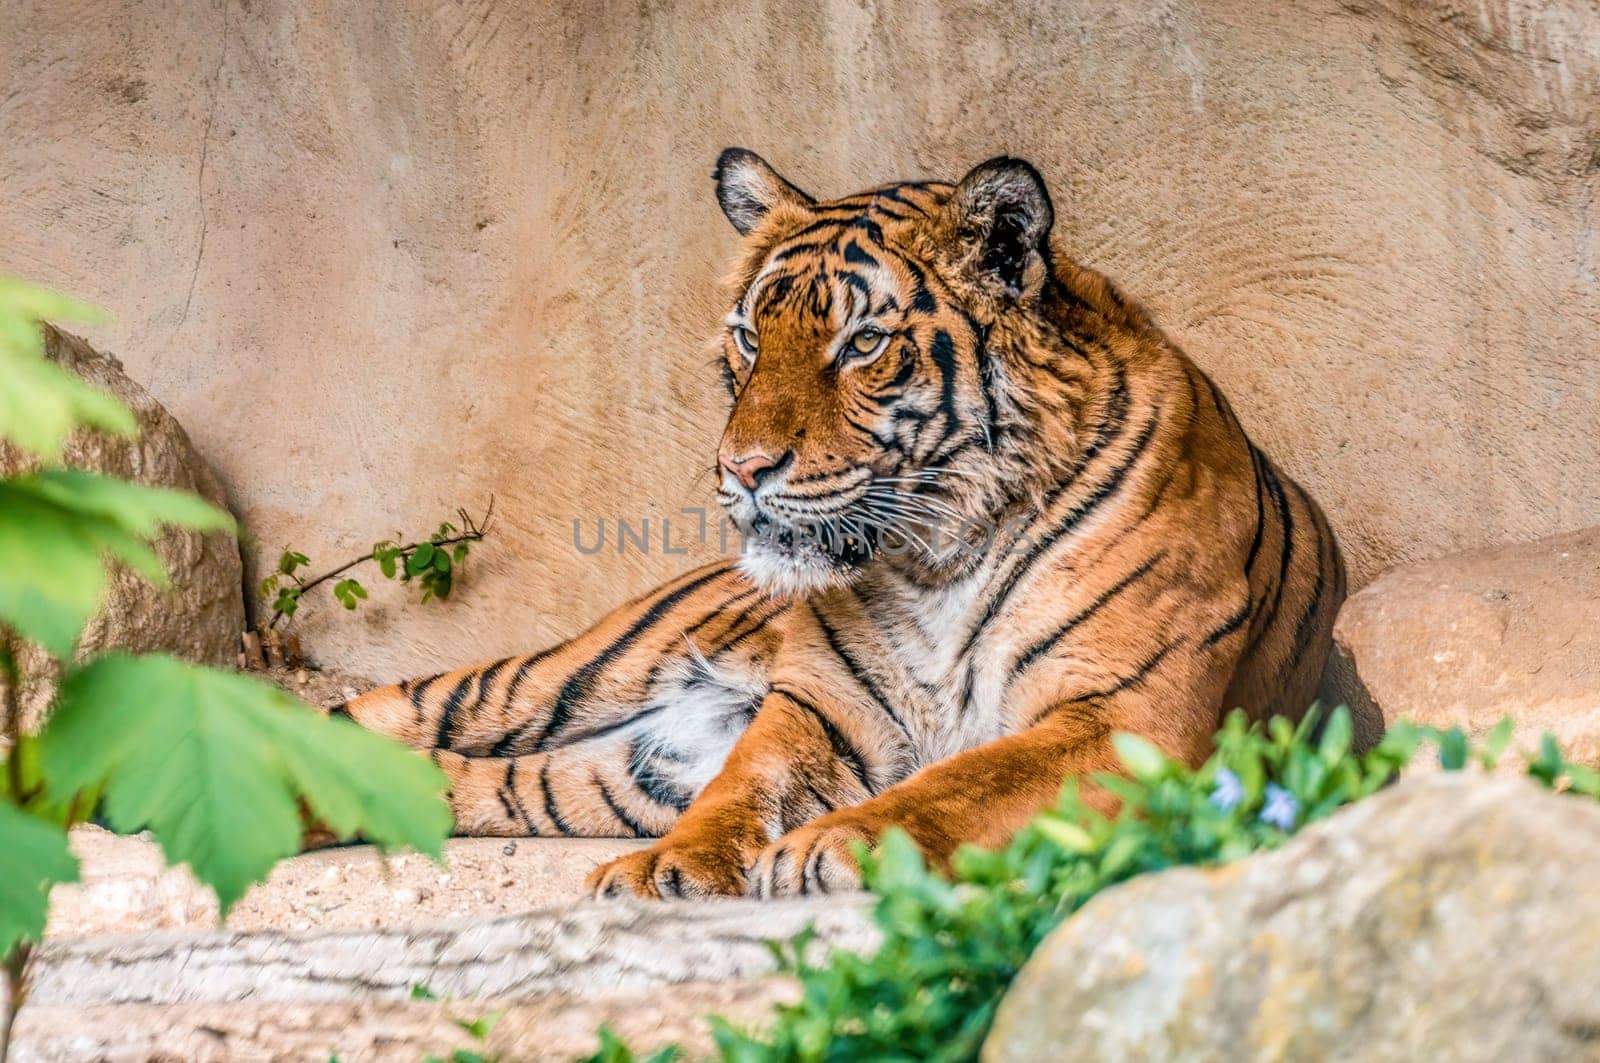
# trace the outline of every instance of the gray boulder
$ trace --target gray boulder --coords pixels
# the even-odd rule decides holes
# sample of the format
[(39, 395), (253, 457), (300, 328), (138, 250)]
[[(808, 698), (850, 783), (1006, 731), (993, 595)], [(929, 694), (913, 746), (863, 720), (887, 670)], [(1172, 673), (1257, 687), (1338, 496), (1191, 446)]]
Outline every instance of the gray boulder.
[(1522, 779), (1437, 775), (1409, 780), (1312, 828), (1276, 852), (1214, 870), (1182, 869), (1137, 880), (1098, 897), (1044, 941), (1005, 999), (982, 1057), (988, 1063), (1052, 1060), (1350, 1060), (1600, 1060), (1600, 802), (1549, 793)]

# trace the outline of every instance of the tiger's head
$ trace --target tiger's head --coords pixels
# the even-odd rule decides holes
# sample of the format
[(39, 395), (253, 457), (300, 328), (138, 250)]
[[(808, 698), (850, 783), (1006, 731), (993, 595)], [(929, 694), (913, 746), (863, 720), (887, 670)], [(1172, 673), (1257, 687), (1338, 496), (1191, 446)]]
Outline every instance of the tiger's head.
[(927, 575), (960, 570), (974, 555), (971, 543), (1028, 477), (1023, 448), (1027, 400), (995, 350), (1037, 346), (1052, 328), (1044, 306), (1053, 271), (1048, 240), (1054, 214), (1043, 180), (1029, 163), (1005, 157), (982, 163), (956, 184), (924, 182), (885, 185), (842, 199), (820, 202), (789, 183), (761, 158), (741, 148), (721, 154), (714, 174), (720, 206), (745, 241), (729, 285), (736, 296), (719, 340), (725, 379), (734, 403), (719, 447), (720, 500), (744, 538), (741, 566), (753, 580), (773, 593), (805, 593), (850, 582), (870, 562), (920, 566)]

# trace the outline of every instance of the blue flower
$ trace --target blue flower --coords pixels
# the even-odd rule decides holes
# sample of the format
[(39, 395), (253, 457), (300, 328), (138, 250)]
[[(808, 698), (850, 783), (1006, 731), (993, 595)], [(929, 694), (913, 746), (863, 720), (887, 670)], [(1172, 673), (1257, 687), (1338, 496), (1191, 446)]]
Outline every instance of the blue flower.
[(1245, 795), (1243, 784), (1237, 774), (1227, 767), (1220, 767), (1215, 776), (1215, 786), (1209, 800), (1216, 807), (1223, 811), (1231, 811), (1241, 803)]
[(1291, 792), (1270, 782), (1266, 787), (1264, 805), (1260, 814), (1260, 821), (1286, 832), (1294, 828), (1299, 810), (1298, 801)]

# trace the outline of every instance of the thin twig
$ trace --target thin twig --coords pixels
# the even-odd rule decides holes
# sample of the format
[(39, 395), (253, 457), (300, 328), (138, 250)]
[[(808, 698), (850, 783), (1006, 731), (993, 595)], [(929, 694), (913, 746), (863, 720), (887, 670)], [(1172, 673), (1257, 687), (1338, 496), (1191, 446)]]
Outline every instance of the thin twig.
[[(401, 556), (407, 557), (417, 548), (425, 543), (438, 548), (466, 542), (480, 542), (488, 532), (494, 512), (494, 496), (491, 496), (484, 515), (475, 522), (464, 508), (457, 508), (457, 515), (466, 530), (458, 535), (438, 540), (419, 540), (398, 548)], [(309, 590), (365, 562), (374, 561), (373, 553), (369, 552), (304, 582), (292, 573), (288, 574), (294, 581), (301, 597)], [(275, 627), (289, 614), (276, 608), (268, 626)]]

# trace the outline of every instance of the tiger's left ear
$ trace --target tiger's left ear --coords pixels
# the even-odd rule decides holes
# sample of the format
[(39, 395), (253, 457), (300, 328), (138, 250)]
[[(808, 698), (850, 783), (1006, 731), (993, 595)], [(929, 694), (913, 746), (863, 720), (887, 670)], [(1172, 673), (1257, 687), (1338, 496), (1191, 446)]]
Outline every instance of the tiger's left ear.
[(995, 287), (1012, 299), (1030, 298), (1042, 288), (1049, 268), (1049, 236), (1053, 223), (1053, 207), (1041, 176), (1029, 162), (1009, 157), (998, 157), (979, 164), (960, 181), (944, 211), (947, 231), (964, 246), (969, 264), (980, 283)]
[(748, 235), (772, 209), (784, 203), (805, 207), (814, 206), (815, 200), (784, 179), (760, 156), (748, 150), (734, 147), (725, 149), (719, 156), (713, 175), (718, 201), (724, 213), (741, 235)]

